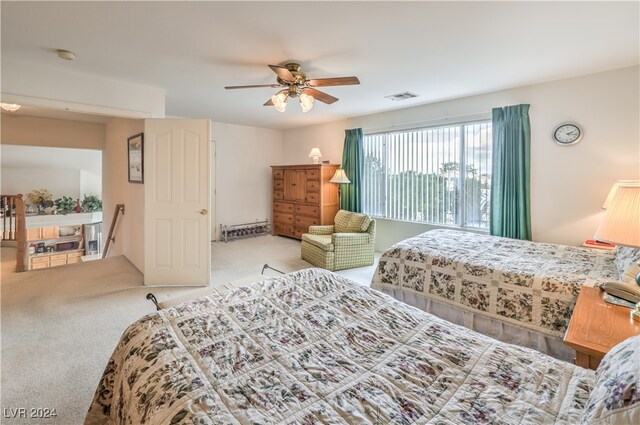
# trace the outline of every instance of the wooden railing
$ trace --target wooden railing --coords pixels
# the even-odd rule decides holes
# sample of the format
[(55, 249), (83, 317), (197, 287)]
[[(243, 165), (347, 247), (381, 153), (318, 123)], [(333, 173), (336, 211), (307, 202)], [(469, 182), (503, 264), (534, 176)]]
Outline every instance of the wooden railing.
[(16, 200), (19, 195), (0, 195), (0, 213), (2, 216), (2, 240), (9, 241), (16, 241)]
[(0, 195), (0, 210), (2, 214), (2, 230), (0, 234), (3, 241), (15, 241), (17, 249), (16, 258), (16, 272), (26, 271), (28, 263), (27, 237), (26, 232), (26, 215), (25, 206), (22, 194), (17, 195)]
[(102, 256), (102, 259), (107, 258), (111, 244), (115, 242), (115, 235), (114, 235), (117, 222), (120, 212), (123, 216), (125, 212), (125, 204), (116, 204), (114, 213), (104, 249)]

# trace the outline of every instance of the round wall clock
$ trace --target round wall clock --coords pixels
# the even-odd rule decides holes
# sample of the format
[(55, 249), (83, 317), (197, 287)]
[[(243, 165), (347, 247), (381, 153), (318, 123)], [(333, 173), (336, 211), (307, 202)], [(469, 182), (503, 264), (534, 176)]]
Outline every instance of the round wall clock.
[(556, 127), (553, 133), (553, 137), (556, 142), (561, 145), (571, 145), (577, 143), (581, 140), (583, 133), (581, 128), (577, 124), (569, 123), (563, 123)]

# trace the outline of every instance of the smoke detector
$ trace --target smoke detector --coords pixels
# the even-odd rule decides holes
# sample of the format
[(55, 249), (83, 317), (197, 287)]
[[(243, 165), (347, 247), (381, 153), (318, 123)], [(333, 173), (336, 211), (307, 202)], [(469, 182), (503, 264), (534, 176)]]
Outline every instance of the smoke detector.
[(392, 95), (386, 96), (384, 97), (393, 101), (399, 101), (408, 99), (418, 97), (418, 95), (410, 92), (405, 92), (396, 94)]
[(70, 61), (75, 59), (75, 53), (66, 50), (58, 49), (57, 52), (58, 57), (64, 60), (68, 60)]

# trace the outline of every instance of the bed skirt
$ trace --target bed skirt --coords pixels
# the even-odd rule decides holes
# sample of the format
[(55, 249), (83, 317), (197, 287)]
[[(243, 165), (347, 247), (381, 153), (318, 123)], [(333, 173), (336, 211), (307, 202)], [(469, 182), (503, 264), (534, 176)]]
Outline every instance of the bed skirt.
[(401, 288), (385, 288), (377, 289), (398, 300), (448, 321), (454, 323), (504, 342), (532, 348), (555, 358), (569, 362), (574, 364), (575, 354), (574, 350), (564, 344), (562, 338), (546, 335), (521, 327), (465, 310), (455, 306), (426, 297), (420, 294), (406, 291)]

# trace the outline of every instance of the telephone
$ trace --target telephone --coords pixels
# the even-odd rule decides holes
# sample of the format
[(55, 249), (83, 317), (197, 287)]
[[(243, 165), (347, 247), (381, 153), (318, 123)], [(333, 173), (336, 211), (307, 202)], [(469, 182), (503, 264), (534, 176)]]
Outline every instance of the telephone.
[(615, 281), (605, 282), (603, 289), (609, 294), (623, 299), (635, 303), (640, 303), (640, 286), (635, 285), (633, 282), (629, 283)]

